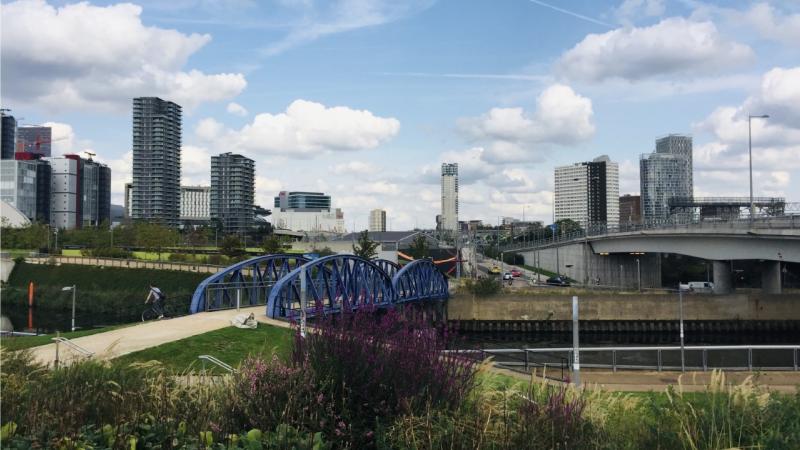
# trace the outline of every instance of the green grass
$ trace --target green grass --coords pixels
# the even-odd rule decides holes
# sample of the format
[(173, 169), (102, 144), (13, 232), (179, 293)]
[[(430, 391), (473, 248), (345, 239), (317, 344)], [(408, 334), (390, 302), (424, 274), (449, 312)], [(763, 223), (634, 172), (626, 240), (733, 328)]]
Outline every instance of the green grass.
[[(12, 351), (26, 349), (49, 344), (53, 342), (52, 338), (56, 337), (55, 333), (36, 336), (23, 336), (5, 337), (0, 340), (0, 349)], [(59, 336), (71, 339), (91, 335), (129, 326), (131, 324), (123, 324), (114, 326), (82, 330), (78, 330), (73, 332), (63, 332)]]
[[(160, 361), (165, 367), (176, 372), (183, 372), (188, 369), (201, 370), (202, 362), (197, 359), (199, 355), (208, 354), (236, 368), (248, 355), (257, 354), (266, 357), (276, 354), (281, 358), (288, 358), (292, 347), (293, 330), (259, 323), (258, 328), (253, 330), (230, 327), (171, 342), (120, 357), (116, 360), (122, 363), (144, 362), (154, 360)], [(207, 362), (206, 369), (212, 368), (216, 371), (222, 370)]]

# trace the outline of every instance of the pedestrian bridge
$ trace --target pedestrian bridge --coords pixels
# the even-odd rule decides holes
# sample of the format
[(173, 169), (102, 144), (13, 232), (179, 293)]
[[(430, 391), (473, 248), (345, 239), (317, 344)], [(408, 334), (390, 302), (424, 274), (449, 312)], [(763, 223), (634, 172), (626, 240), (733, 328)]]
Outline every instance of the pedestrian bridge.
[(369, 260), (353, 255), (334, 255), (313, 259), (301, 255), (274, 254), (260, 256), (232, 265), (209, 277), (199, 284), (192, 297), (190, 313), (250, 306), (265, 305), (268, 318), (289, 319), (301, 316), (304, 304), (307, 317), (319, 312), (334, 313), (366, 307), (387, 308), (402, 304), (444, 301), (449, 297), (448, 279), (430, 259), (415, 260), (402, 267), (390, 261), (378, 259)]

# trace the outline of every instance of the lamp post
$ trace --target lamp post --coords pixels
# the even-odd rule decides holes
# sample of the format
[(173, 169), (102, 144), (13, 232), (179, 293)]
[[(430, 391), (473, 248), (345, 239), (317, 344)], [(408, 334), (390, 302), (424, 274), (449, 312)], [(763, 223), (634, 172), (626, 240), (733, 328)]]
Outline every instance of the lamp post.
[(755, 211), (753, 195), (753, 184), (752, 161), (752, 130), (751, 123), (753, 118), (767, 119), (770, 116), (765, 114), (763, 115), (748, 115), (748, 137), (749, 159), (749, 173), (750, 205), (750, 220), (752, 221), (755, 215)]
[(71, 327), (71, 331), (75, 331), (76, 330), (75, 321), (75, 311), (76, 289), (76, 285), (72, 285), (72, 286), (63, 287), (61, 291), (72, 291), (72, 304)]
[(638, 257), (636, 258), (637, 268), (637, 277), (638, 291), (640, 292), (642, 291), (641, 284), (641, 276), (640, 261)]
[(680, 336), (681, 358), (681, 371), (684, 372), (685, 370), (684, 341), (684, 333), (683, 310), (683, 289), (680, 287), (680, 281), (678, 286), (679, 300), (679, 330)]

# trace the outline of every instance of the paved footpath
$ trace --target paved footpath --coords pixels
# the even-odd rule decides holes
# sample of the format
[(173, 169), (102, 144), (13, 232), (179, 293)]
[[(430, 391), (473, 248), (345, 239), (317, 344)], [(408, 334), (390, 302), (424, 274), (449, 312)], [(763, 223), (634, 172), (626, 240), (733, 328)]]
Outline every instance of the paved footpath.
[[(153, 321), (77, 338), (70, 341), (96, 354), (94, 358), (109, 359), (166, 343), (231, 326), (231, 319), (238, 314), (248, 314), (253, 313), (259, 322), (282, 327), (290, 327), (288, 323), (268, 318), (264, 314), (264, 305), (255, 307), (243, 308), (238, 312), (234, 310), (227, 310), (201, 313), (157, 321)], [(44, 364), (51, 364), (55, 360), (56, 348), (55, 343), (32, 348), (32, 352), (35, 358)], [(59, 347), (59, 360), (66, 361), (75, 358), (77, 353), (62, 343)]]

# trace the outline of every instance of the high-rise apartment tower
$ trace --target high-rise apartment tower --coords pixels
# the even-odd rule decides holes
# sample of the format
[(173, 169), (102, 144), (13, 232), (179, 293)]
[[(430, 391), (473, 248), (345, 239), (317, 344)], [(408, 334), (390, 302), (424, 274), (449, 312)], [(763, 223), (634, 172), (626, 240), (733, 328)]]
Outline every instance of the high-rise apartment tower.
[(555, 220), (570, 219), (580, 224), (582, 228), (599, 226), (616, 227), (619, 223), (619, 173), (618, 164), (612, 161), (604, 154), (590, 162), (583, 162), (555, 168)]
[(669, 200), (678, 197), (685, 198), (693, 196), (692, 137), (690, 136), (672, 134), (656, 140), (656, 152), (640, 156), (640, 182), (642, 213), (642, 220), (646, 223), (659, 223), (666, 222), (671, 219), (670, 215)]
[(370, 211), (369, 220), (369, 232), (386, 232), (386, 211), (381, 209), (375, 209)]
[(133, 186), (131, 198), (131, 218), (159, 223), (169, 226), (177, 226), (180, 211), (181, 141), (182, 110), (178, 104), (155, 97), (143, 97), (133, 99)]
[(226, 233), (246, 233), (252, 228), (254, 217), (254, 186), (255, 172), (253, 160), (238, 154), (226, 153), (211, 157), (211, 187), (210, 210), (212, 220), (218, 220)]
[(441, 229), (454, 232), (458, 231), (458, 211), (459, 207), (458, 196), (459, 185), (458, 180), (458, 163), (443, 163), (441, 167)]

